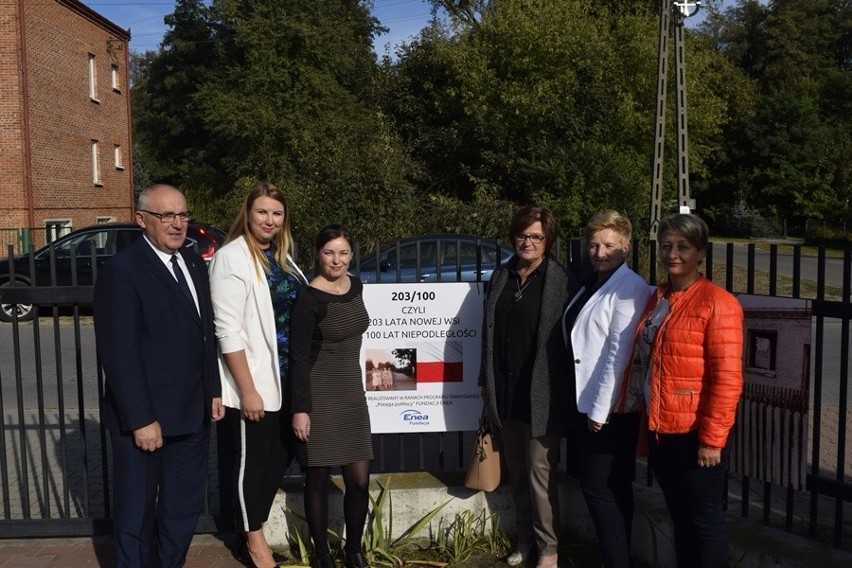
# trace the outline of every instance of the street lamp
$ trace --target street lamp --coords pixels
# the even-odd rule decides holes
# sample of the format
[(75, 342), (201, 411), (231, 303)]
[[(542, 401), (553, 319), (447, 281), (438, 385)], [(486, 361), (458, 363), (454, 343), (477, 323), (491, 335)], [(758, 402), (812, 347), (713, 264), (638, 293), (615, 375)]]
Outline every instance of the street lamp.
[(687, 18), (693, 16), (697, 14), (701, 7), (701, 0), (697, 0), (693, 2), (685, 1), (673, 1), (674, 6), (680, 13), (682, 17)]

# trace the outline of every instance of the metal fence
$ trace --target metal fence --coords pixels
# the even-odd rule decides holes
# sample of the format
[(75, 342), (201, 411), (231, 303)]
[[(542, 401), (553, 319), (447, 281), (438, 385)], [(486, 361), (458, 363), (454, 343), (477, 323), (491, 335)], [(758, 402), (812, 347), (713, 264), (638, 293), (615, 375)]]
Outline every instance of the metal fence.
[[(0, 456), (0, 538), (28, 536), (77, 536), (110, 533), (110, 448), (98, 414), (104, 385), (95, 352), (91, 313), (92, 285), (80, 285), (72, 273), (72, 286), (0, 287), (0, 303), (34, 304), (33, 322), (0, 323), (0, 438), (5, 444)], [(754, 245), (715, 244), (708, 251), (705, 274), (732, 292), (811, 300), (813, 358), (808, 409), (808, 460), (805, 489), (732, 473), (729, 499), (739, 502), (741, 516), (759, 515), (764, 523), (832, 542), (834, 546), (851, 549), (850, 508), (845, 504), (852, 500), (852, 444), (850, 440), (849, 371), (850, 274), (852, 270), (852, 249), (844, 251), (842, 258), (829, 258), (827, 249), (819, 248), (816, 257), (804, 256), (799, 245), (783, 253), (777, 244), (764, 251)], [(462, 471), (466, 465), (474, 432), (375, 435), (374, 472), (428, 471)], [(226, 525), (227, 495), (219, 490), (216, 442), (211, 445), (207, 507), (199, 525), (199, 532), (209, 532)], [(639, 242), (634, 245), (632, 265), (652, 283), (658, 280), (656, 251)], [(554, 252), (577, 274), (588, 270), (581, 240), (559, 243)], [(475, 260), (477, 279), (486, 278), (490, 246), (478, 246)], [(462, 279), (464, 270), (460, 243), (456, 243), (456, 254), (447, 281)], [(385, 282), (395, 282), (404, 275), (398, 267), (378, 277)], [(371, 256), (356, 253), (356, 275)], [(419, 243), (414, 268), (416, 277), (423, 275)], [(9, 259), (0, 273), (7, 274), (15, 268)], [(442, 255), (437, 255), (437, 274), (441, 274)]]
[(29, 231), (24, 229), (12, 228), (0, 228), (0, 257), (4, 256), (10, 245), (15, 254), (23, 254), (29, 247)]

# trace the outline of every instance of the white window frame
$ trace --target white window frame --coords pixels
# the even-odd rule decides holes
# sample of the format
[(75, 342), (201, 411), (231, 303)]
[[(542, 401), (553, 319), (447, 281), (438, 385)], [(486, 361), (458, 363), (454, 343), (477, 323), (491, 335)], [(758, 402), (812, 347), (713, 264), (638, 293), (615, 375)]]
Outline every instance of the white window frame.
[(58, 219), (44, 219), (45, 235), (45, 242), (48, 244), (71, 232), (72, 228), (72, 220), (69, 218), (62, 218)]
[(122, 153), (122, 148), (120, 144), (114, 144), (114, 161), (116, 170), (124, 170), (123, 158)]
[(92, 174), (93, 184), (96, 186), (102, 186), (101, 174), (99, 162), (99, 141), (94, 139), (91, 140), (92, 162)]
[(121, 89), (119, 73), (119, 68), (118, 64), (114, 63), (111, 66), (111, 76), (112, 90), (117, 93), (121, 93)]
[(97, 80), (96, 57), (93, 53), (88, 53), (88, 67), (89, 89), (89, 96), (91, 101), (98, 103), (100, 102), (97, 95)]

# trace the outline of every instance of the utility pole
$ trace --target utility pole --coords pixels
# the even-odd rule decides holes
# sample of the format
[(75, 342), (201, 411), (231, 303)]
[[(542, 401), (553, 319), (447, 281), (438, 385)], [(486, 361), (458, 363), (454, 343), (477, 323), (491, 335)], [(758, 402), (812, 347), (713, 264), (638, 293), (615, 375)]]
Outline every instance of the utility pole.
[(700, 10), (701, 0), (692, 1), (660, 0), (660, 14), (657, 101), (649, 231), (650, 239), (654, 241), (661, 216), (662, 204), (666, 104), (668, 85), (670, 27), (674, 21), (676, 99), (675, 103), (677, 131), (677, 182), (679, 211), (686, 214), (695, 208), (695, 201), (690, 197), (689, 182), (688, 133), (686, 87), (686, 70), (684, 36), (684, 25), (686, 18), (694, 15)]

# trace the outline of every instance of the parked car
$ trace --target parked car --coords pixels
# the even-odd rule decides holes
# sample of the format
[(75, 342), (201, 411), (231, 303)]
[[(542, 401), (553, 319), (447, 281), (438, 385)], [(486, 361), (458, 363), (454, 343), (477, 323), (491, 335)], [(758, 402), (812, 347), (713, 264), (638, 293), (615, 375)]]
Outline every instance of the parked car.
[(389, 282), (426, 282), (487, 281), (496, 267), (506, 263), (513, 254), (513, 250), (492, 239), (485, 239), (467, 235), (443, 234), (435, 234), (408, 238), (381, 249), (378, 255), (373, 254), (363, 258), (360, 267), (359, 276), (364, 283)]
[[(11, 260), (12, 268), (8, 258), (0, 260), (0, 286), (11, 286), (13, 281), (15, 286), (50, 286), (93, 285), (93, 266), (101, 266), (115, 254), (143, 235), (141, 228), (134, 223), (111, 223), (91, 226), (71, 232), (33, 253), (32, 267), (29, 254), (15, 257)], [(215, 226), (199, 223), (190, 223), (184, 247), (191, 247), (208, 262), (224, 240), (225, 234)], [(12, 321), (13, 313), (17, 310), (19, 322), (29, 320), (32, 316), (32, 305), (18, 304), (0, 304), (0, 321)], [(51, 272), (51, 248), (54, 256), (55, 272)]]

